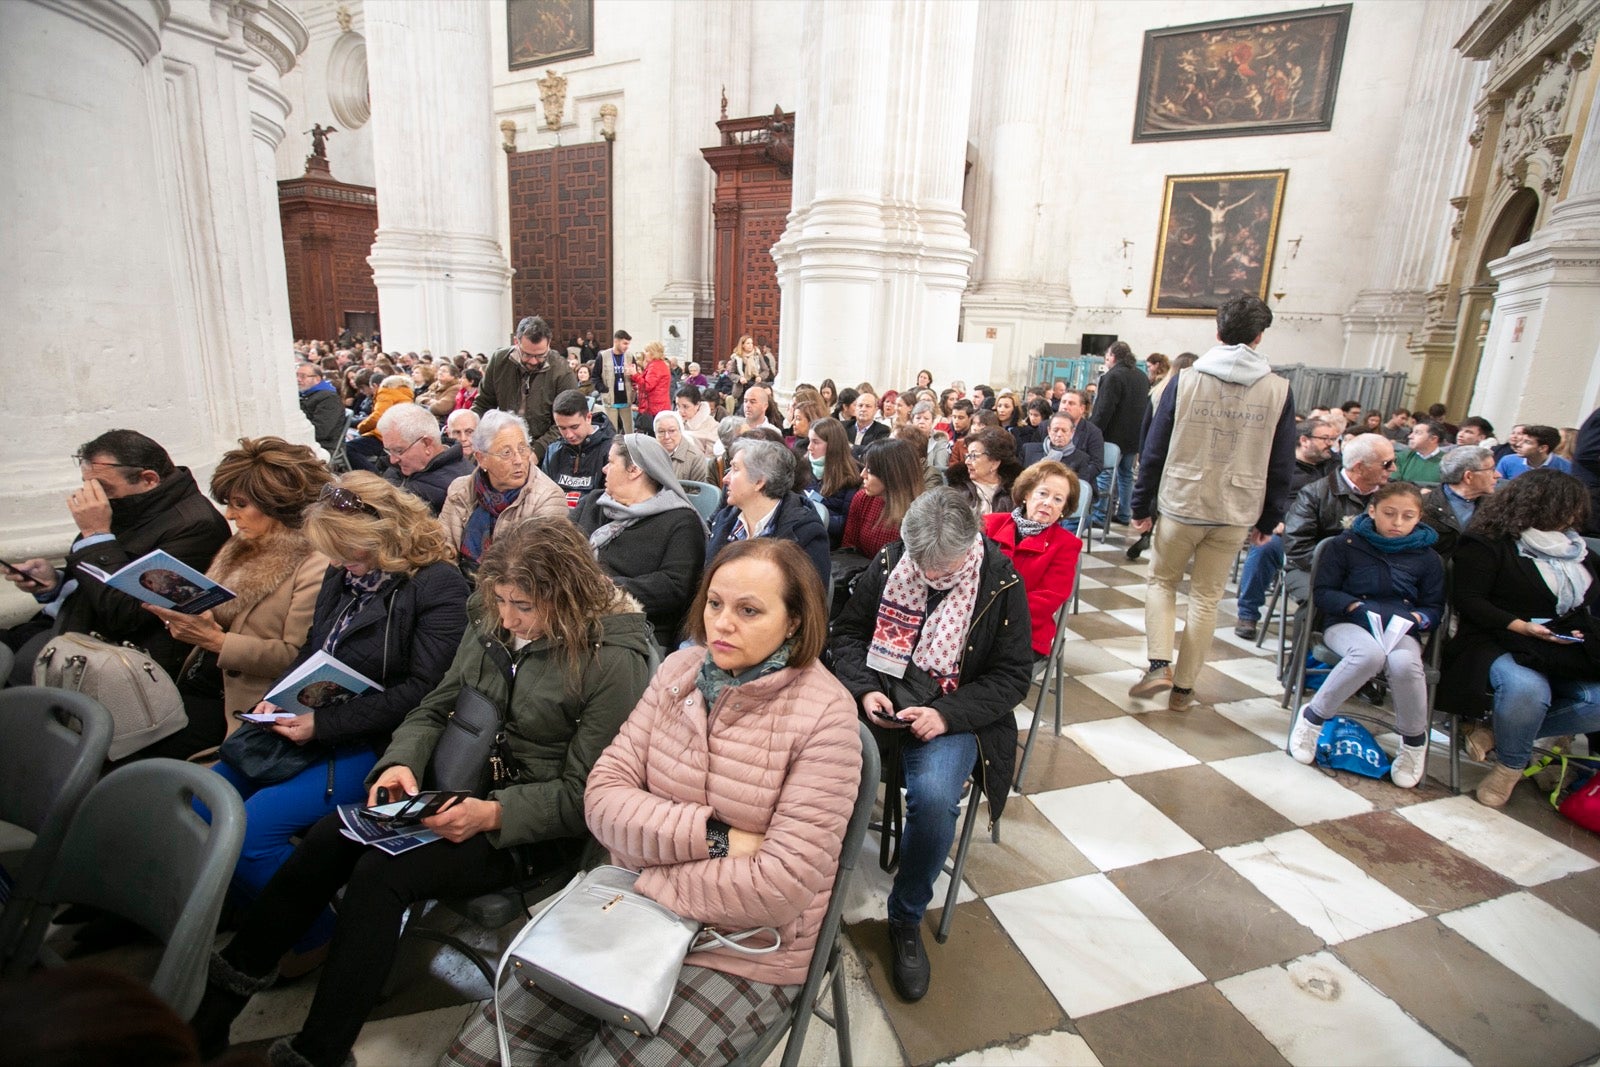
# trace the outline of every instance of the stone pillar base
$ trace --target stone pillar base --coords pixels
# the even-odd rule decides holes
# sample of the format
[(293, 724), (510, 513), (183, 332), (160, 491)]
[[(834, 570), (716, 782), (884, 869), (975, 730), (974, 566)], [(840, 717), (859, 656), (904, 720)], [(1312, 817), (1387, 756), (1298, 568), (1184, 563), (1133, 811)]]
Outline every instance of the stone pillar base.
[(420, 351), (426, 347), (439, 356), (464, 348), (488, 353), (507, 344), (510, 326), (503, 321), (505, 296), (512, 272), (492, 237), (463, 234), (443, 234), (379, 227), (368, 261), (379, 293), (381, 332), (386, 351)]

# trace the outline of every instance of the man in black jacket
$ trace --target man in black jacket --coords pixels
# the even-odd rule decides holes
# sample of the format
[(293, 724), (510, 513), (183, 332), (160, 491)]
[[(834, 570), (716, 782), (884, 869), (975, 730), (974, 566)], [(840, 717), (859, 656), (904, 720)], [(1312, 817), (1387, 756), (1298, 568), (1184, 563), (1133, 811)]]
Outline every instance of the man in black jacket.
[(562, 354), (551, 355), (551, 327), (539, 316), (529, 316), (519, 321), (512, 346), (498, 351), (489, 360), (473, 410), (480, 415), (492, 409), (503, 409), (521, 415), (528, 425), (531, 448), (540, 456), (557, 437), (552, 415), (553, 401), (562, 391), (577, 388), (576, 376)]
[(1141, 446), (1141, 431), (1150, 389), (1149, 379), (1137, 368), (1133, 351), (1126, 342), (1112, 343), (1106, 354), (1108, 369), (1100, 380), (1091, 419), (1101, 431), (1105, 441), (1105, 468), (1097, 482), (1097, 500), (1091, 522), (1102, 523), (1105, 517), (1105, 501), (1114, 476), (1117, 484), (1116, 521), (1125, 525), (1131, 523), (1131, 506), (1135, 463)]
[(111, 430), (85, 444), (77, 455), (84, 484), (68, 496), (68, 508), (79, 531), (60, 571), (39, 557), (15, 564), (26, 578), (8, 572), (5, 577), (44, 606), (37, 616), (0, 636), (17, 654), (10, 684), (30, 685), (33, 660), (50, 637), (60, 633), (95, 633), (115, 642), (127, 641), (145, 649), (157, 663), (173, 676), (190, 647), (172, 640), (157, 617), (143, 610), (142, 602), (77, 570), (80, 563), (111, 573), (158, 548), (203, 573), (231, 532), (228, 523), (203, 496), (188, 469), (175, 466), (165, 449), (151, 438), (132, 430)]
[(382, 475), (386, 480), (425, 501), (435, 516), (439, 514), (451, 482), (476, 470), (476, 462), (465, 457), (459, 444), (452, 442), (447, 446), (441, 441), (438, 421), (429, 410), (415, 403), (393, 405), (378, 419), (377, 430), (389, 463)]
[(1025, 467), (1047, 458), (1062, 463), (1078, 474), (1081, 486), (1080, 514), (1091, 506), (1094, 495), (1092, 488), (1103, 469), (1104, 441), (1098, 428), (1090, 420), (1081, 418), (1082, 406), (1081, 392), (1073, 390), (1064, 398), (1060, 408), (1049, 420), (1047, 436), (1043, 442), (1024, 444), (1022, 461)]
[(859, 461), (864, 454), (867, 446), (890, 435), (889, 426), (876, 421), (878, 398), (869, 391), (858, 394), (853, 407), (854, 420), (846, 423), (844, 429), (851, 446), (852, 455)]
[(1393, 442), (1378, 434), (1362, 434), (1345, 443), (1341, 455), (1342, 468), (1307, 484), (1297, 493), (1284, 520), (1283, 542), (1288, 569), (1284, 577), (1285, 590), (1297, 601), (1304, 603), (1309, 595), (1310, 568), (1315, 548), (1321, 541), (1342, 533), (1367, 507), (1371, 494), (1388, 481), (1396, 465)]
[(318, 368), (309, 363), (299, 363), (295, 370), (301, 410), (313, 427), (316, 444), (331, 455), (338, 447), (348, 422), (347, 414), (337, 391)]
[(541, 470), (565, 491), (569, 508), (575, 508), (582, 497), (591, 490), (605, 488), (605, 468), (615, 436), (610, 421), (603, 412), (590, 413), (586, 396), (579, 390), (568, 390), (557, 396), (553, 406), (553, 418), (560, 438), (548, 447), (541, 461)]

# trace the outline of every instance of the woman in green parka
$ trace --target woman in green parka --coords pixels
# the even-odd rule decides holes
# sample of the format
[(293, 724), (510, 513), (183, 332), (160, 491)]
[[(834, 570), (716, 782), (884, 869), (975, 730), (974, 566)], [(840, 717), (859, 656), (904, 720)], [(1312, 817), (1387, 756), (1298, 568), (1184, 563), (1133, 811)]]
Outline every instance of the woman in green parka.
[(370, 805), (381, 787), (393, 798), (418, 791), (461, 688), (468, 685), (501, 706), (514, 778), (481, 799), (466, 799), (423, 822), (443, 839), (393, 856), (342, 837), (337, 812), (320, 821), (264, 889), (227, 948), (213, 958), (206, 995), (193, 1021), (208, 1058), (226, 1048), (229, 1027), (253, 994), (271, 984), (278, 960), (345, 885), (328, 962), (301, 1032), (274, 1045), (273, 1063), (343, 1065), (386, 980), (408, 906), (442, 896), (470, 896), (500, 889), (535, 871), (555, 869), (580, 855), (588, 841), (582, 805), (588, 772), (639, 700), (648, 682), (654, 650), (651, 628), (639, 605), (604, 576), (580, 531), (564, 517), (531, 519), (492, 544), (481, 560), (470, 626), (443, 681), (402, 722), (368, 780)]

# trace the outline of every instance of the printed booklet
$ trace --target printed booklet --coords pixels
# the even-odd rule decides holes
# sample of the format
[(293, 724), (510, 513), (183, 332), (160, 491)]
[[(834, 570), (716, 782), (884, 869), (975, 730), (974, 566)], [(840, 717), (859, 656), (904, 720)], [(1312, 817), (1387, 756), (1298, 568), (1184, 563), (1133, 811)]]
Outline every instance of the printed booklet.
[(77, 570), (137, 599), (158, 607), (195, 615), (235, 598), (235, 594), (159, 548), (109, 574), (89, 564), (78, 563)]
[(376, 847), (393, 856), (439, 839), (439, 835), (420, 824), (422, 818), (444, 811), (469, 795), (463, 792), (429, 791), (398, 801), (369, 808), (360, 803), (339, 804), (337, 811), (342, 824), (341, 833), (350, 840)]
[(266, 695), (265, 700), (277, 706), (282, 711), (266, 714), (244, 713), (239, 718), (254, 722), (269, 723), (335, 706), (369, 691), (382, 692), (383, 686), (348, 667), (332, 655), (320, 650), (280, 682)]

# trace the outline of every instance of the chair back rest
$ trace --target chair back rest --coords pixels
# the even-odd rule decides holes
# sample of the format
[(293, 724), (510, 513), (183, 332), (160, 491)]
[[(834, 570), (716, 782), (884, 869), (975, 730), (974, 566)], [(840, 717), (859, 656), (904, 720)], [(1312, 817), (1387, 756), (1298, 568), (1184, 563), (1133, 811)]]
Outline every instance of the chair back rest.
[(0, 684), (4, 684), (5, 680), (9, 678), (14, 665), (14, 654), (8, 645), (0, 644)]
[(680, 483), (702, 519), (709, 523), (717, 511), (720, 504), (721, 489), (708, 483), (693, 481), (681, 481)]
[[(219, 775), (191, 764), (171, 759), (151, 759), (121, 767), (102, 779), (85, 799), (63, 845), (59, 861), (42, 890), (42, 899), (54, 903), (80, 903), (98, 907), (138, 924), (163, 941), (167, 946), (150, 987), (184, 1018), (189, 1018), (199, 1003), (223, 899), (239, 857), (245, 826), (244, 805), (237, 791)], [(210, 823), (194, 809), (197, 802), (210, 812)]]
[(41, 841), (53, 828), (58, 842), (82, 799), (97, 780), (112, 737), (112, 715), (92, 697), (71, 691), (31, 686), (0, 690), (0, 818), (34, 833)]

